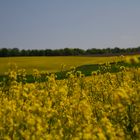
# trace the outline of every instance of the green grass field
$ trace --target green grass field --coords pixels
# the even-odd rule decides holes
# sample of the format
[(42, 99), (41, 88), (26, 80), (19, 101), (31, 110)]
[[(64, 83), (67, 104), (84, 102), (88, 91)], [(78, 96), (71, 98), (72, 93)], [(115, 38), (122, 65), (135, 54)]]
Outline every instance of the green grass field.
[(4, 57), (0, 58), (0, 75), (2, 75), (7, 71), (9, 70), (10, 64), (15, 64), (19, 67), (17, 68), (25, 68), (28, 74), (31, 74), (33, 69), (38, 69), (40, 71), (44, 71), (53, 72), (60, 71), (63, 64), (64, 66), (65, 64), (65, 70), (67, 70), (71, 68), (71, 67), (75, 67), (88, 64), (100, 64), (108, 62), (112, 62), (112, 61), (116, 60), (116, 57), (90, 57), (72, 56), (62, 56), (60, 57)]

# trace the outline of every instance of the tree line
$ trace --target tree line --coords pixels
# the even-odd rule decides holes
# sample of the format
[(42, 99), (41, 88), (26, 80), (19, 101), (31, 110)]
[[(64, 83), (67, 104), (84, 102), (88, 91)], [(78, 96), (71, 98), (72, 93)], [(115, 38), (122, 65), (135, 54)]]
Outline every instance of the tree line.
[(101, 49), (93, 48), (85, 50), (84, 49), (74, 48), (55, 49), (31, 49), (27, 50), (23, 49), (21, 50), (17, 48), (11, 48), (13, 49), (7, 48), (1, 48), (0, 51), (0, 57), (4, 57), (17, 56), (90, 56), (88, 55), (94, 56), (98, 56), (102, 55), (106, 56), (111, 55), (118, 55), (135, 54), (139, 54), (140, 52), (140, 45), (139, 47), (133, 48), (117, 48), (119, 47), (111, 48), (105, 48)]

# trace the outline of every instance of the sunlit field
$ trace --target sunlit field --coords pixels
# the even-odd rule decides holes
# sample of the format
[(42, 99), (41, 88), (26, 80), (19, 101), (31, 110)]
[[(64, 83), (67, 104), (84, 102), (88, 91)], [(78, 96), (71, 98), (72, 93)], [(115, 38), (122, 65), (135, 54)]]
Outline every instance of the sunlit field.
[(35, 68), (41, 71), (46, 71), (53, 72), (60, 71), (63, 64), (64, 66), (65, 64), (65, 69), (70, 69), (70, 67), (73, 67), (88, 64), (96, 64), (110, 62), (114, 61), (117, 58), (115, 57), (88, 57), (70, 56), (63, 56), (61, 57), (10, 57), (0, 58), (0, 74), (4, 74), (4, 72), (8, 70), (11, 64), (15, 63), (19, 68), (25, 68), (27, 72), (28, 73), (32, 73), (32, 70)]
[[(110, 65), (105, 65), (102, 69), (92, 72), (90, 77), (86, 77), (81, 71), (77, 71), (73, 68), (66, 74), (66, 78), (62, 80), (56, 80), (56, 75), (53, 73), (46, 73), (33, 68), (32, 73), (35, 83), (26, 83), (26, 69), (22, 69), (15, 67), (11, 67), (6, 76), (0, 84), (0, 139), (7, 140), (40, 140), (38, 139), (47, 140), (133, 140), (140, 140), (140, 68), (136, 66), (140, 63), (138, 58), (134, 58), (132, 59), (127, 59), (126, 63), (130, 63), (136, 67), (127, 67), (118, 65), (119, 72), (114, 73), (110, 73)], [(68, 64), (68, 60), (74, 60), (70, 64), (80, 65), (88, 63), (103, 63), (107, 60), (113, 60), (109, 58), (96, 58), (96, 62), (94, 57), (76, 57), (77, 60), (72, 57), (59, 57), (41, 58), (33, 57), (35, 58), (30, 58), (31, 62), (28, 62), (29, 58), (10, 58), (22, 67), (33, 63), (42, 65), (48, 63), (51, 67), (51, 63), (59, 63), (58, 67), (62, 61)], [(52, 70), (57, 70), (56, 66), (52, 66)], [(4, 61), (11, 61), (6, 58), (2, 58)], [(45, 81), (41, 82), (42, 75)], [(42, 58), (44, 62), (40, 62)], [(36, 65), (32, 65), (31, 69)], [(21, 65), (20, 62), (24, 62)]]

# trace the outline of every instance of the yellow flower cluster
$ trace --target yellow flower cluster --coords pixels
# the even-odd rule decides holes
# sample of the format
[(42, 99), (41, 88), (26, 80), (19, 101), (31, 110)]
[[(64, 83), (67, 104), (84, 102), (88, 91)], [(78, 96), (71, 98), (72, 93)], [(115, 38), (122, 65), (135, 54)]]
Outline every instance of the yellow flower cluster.
[[(140, 139), (140, 69), (130, 69), (126, 71), (123, 69), (122, 71), (115, 74), (107, 73), (102, 74), (94, 72), (91, 77), (85, 77), (79, 72), (69, 72), (67, 75), (68, 78), (63, 80), (55, 80), (56, 76), (54, 74), (46, 75), (46, 82), (39, 82), (40, 72), (37, 70), (32, 71), (36, 81), (35, 83), (26, 83), (26, 70), (13, 70), (9, 72), (9, 78), (7, 81), (3, 81), (0, 85), (0, 139), (5, 140), (68, 140), (70, 139), (75, 140), (111, 140)], [(21, 77), (19, 82), (16, 77)]]

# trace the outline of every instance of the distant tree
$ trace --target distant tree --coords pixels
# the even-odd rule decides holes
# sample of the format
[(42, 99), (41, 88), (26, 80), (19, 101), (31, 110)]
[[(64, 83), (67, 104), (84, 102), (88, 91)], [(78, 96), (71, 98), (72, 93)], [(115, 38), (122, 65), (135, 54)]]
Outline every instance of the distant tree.
[(107, 49), (103, 49), (103, 53), (107, 55), (112, 53), (110, 48), (105, 48)]
[(28, 56), (27, 51), (23, 49), (23, 50), (20, 51), (20, 55), (23, 56)]
[(20, 54), (20, 52), (18, 48), (12, 48), (14, 49), (9, 49), (9, 55), (12, 56), (19, 56)]
[(9, 56), (9, 49), (5, 48), (1, 48), (3, 49), (0, 49), (0, 55), (1, 57), (5, 57)]
[(45, 56), (53, 56), (53, 50), (49, 49), (44, 50), (45, 52)]
[(127, 48), (126, 51), (127, 55), (128, 54), (132, 53), (132, 49), (131, 48)]
[(73, 49), (69, 48), (64, 48), (64, 54), (65, 56), (69, 56), (74, 55), (74, 53)]
[(93, 55), (98, 53), (96, 48), (91, 48), (93, 49), (87, 49), (86, 52), (87, 55)]
[(38, 52), (38, 56), (45, 56), (45, 51), (43, 50), (39, 50)]
[(113, 49), (112, 48), (112, 53), (115, 54), (121, 53), (120, 48), (116, 47)]
[(73, 50), (73, 54), (76, 55), (84, 55), (85, 53), (85, 51), (81, 49), (77, 48), (74, 48)]
[(34, 49), (26, 50), (22, 49), (24, 50), (20, 50), (17, 48), (8, 49), (6, 48), (1, 48), (0, 51), (0, 57), (15, 56), (69, 56), (86, 55), (114, 55), (129, 54), (140, 53), (140, 46), (136, 47), (138, 48), (117, 48), (119, 47), (111, 48), (105, 48), (101, 49), (93, 48), (85, 50), (77, 48), (71, 48), (57, 49), (51, 50), (53, 49), (44, 49), (46, 50), (40, 49), (41, 50)]

